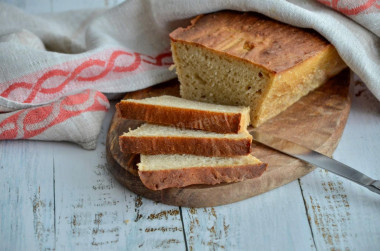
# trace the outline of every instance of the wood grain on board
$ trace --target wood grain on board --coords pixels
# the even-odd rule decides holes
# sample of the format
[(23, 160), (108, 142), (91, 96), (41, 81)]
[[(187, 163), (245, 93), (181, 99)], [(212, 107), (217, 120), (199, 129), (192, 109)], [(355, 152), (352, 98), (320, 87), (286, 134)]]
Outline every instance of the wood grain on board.
[[(268, 169), (261, 177), (241, 182), (213, 186), (195, 185), (183, 188), (171, 188), (158, 191), (149, 190), (143, 185), (138, 177), (127, 170), (134, 170), (138, 155), (128, 155), (120, 152), (118, 138), (121, 134), (131, 128), (136, 128), (141, 122), (119, 118), (116, 113), (110, 126), (106, 142), (107, 156), (111, 172), (119, 182), (137, 194), (153, 200), (172, 205), (194, 207), (201, 207), (222, 205), (242, 200), (268, 191), (288, 183), (310, 172), (313, 168), (302, 162), (258, 144), (254, 144), (252, 154), (268, 164)], [(265, 123), (255, 130), (266, 132), (304, 145), (330, 156), (336, 147), (345, 125), (350, 110), (349, 85), (349, 70), (344, 71), (330, 80), (324, 85), (303, 98), (279, 115)], [(178, 95), (178, 83), (172, 81), (170, 82), (139, 91), (127, 94), (126, 98), (142, 99), (148, 97), (164, 95)]]

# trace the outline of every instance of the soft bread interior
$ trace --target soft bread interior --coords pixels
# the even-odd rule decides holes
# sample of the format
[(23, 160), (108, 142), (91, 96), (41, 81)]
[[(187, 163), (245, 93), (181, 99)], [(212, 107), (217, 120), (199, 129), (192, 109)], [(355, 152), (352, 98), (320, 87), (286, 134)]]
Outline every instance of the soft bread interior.
[(262, 162), (256, 158), (251, 155), (242, 156), (234, 157), (207, 157), (191, 155), (181, 155), (176, 154), (172, 155), (141, 155), (141, 161), (138, 165), (139, 171), (149, 171), (166, 170), (186, 168), (216, 167), (231, 167), (231, 168), (248, 165), (252, 165), (261, 164)]
[(271, 79), (271, 75), (263, 69), (249, 63), (216, 53), (201, 47), (178, 42), (172, 42), (172, 49), (174, 58), (176, 65), (176, 69), (180, 82), (180, 93), (183, 98), (226, 105), (231, 105), (246, 106), (250, 107), (250, 119), (255, 118), (266, 88), (268, 83)]
[(149, 124), (143, 124), (143, 125), (134, 130), (130, 130), (128, 133), (124, 133), (123, 136), (130, 137), (181, 137), (204, 138), (220, 138), (235, 139), (239, 139), (252, 138), (252, 136), (246, 131), (241, 132), (237, 134), (224, 134), (204, 131), (198, 130), (194, 130), (182, 129), (168, 126), (164, 126)]
[(172, 107), (176, 107), (188, 109), (192, 109), (208, 111), (228, 113), (245, 113), (249, 111), (249, 107), (235, 106), (230, 106), (214, 104), (203, 102), (199, 102), (195, 101), (167, 95), (162, 96), (154, 97), (138, 100), (132, 99), (122, 100), (122, 102), (132, 102), (136, 103), (156, 105), (161, 106)]

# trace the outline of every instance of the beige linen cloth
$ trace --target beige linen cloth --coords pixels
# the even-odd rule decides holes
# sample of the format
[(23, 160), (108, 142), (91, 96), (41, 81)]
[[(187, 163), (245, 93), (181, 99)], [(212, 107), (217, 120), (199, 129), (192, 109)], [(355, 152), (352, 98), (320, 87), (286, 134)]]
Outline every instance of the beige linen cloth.
[(198, 14), (227, 9), (258, 12), (275, 19), (295, 26), (314, 29), (334, 44), (344, 61), (366, 84), (375, 96), (380, 100), (380, 2), (371, 0), (317, 0), (269, 0), (265, 1), (257, 0), (129, 0), (114, 8), (107, 10), (95, 10), (75, 11), (53, 14), (30, 15), (12, 6), (0, 3), (0, 139), (25, 139), (67, 141), (74, 142), (87, 149), (94, 149), (104, 116), (109, 107), (108, 97), (112, 94), (134, 91), (174, 78), (175, 74), (167, 69), (172, 62), (168, 33), (177, 27), (187, 25), (190, 18)]

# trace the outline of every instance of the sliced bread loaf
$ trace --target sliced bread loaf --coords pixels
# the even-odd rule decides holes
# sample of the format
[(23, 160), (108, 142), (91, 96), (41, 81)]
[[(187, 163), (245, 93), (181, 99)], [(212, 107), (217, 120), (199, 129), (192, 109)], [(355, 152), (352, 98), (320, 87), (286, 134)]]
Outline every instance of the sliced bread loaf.
[(123, 100), (116, 105), (119, 115), (123, 118), (139, 120), (145, 121), (149, 123), (165, 125), (169, 125), (181, 128), (196, 129), (221, 133), (238, 133), (246, 130), (250, 120), (249, 112), (249, 108), (245, 107), (218, 105), (194, 101), (176, 97), (164, 95), (164, 96), (155, 97), (139, 100), (131, 99)]
[(308, 93), (323, 84), (329, 78), (337, 74), (346, 67), (334, 46), (314, 31), (294, 27), (251, 12), (244, 13), (231, 11), (224, 11), (195, 17), (187, 28), (178, 28), (170, 34), (173, 57), (180, 84), (180, 93), (183, 98), (212, 103), (231, 105), (250, 106), (252, 126), (257, 126), (281, 112)]
[(205, 157), (190, 155), (141, 155), (141, 161), (138, 165), (138, 174), (143, 184), (148, 188), (152, 190), (159, 190), (167, 188), (179, 187), (183, 187), (195, 184), (201, 184), (214, 185), (224, 182), (228, 183), (241, 181), (261, 176), (266, 169), (267, 165), (251, 155), (235, 157)]
[(191, 130), (172, 127), (148, 124), (144, 124), (136, 129), (123, 134), (119, 138), (120, 150), (125, 153), (137, 153), (153, 155), (156, 154), (190, 154), (204, 156), (230, 156), (245, 155), (249, 154), (252, 140), (252, 136), (246, 131), (236, 134), (222, 134), (197, 130)]

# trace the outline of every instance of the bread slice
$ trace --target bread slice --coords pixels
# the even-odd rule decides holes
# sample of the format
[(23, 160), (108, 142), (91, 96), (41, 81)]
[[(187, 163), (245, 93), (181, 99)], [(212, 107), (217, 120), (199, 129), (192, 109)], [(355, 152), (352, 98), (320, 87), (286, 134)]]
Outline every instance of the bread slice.
[(195, 130), (181, 129), (173, 127), (163, 126), (148, 124), (144, 124), (136, 129), (123, 134), (119, 138), (120, 150), (125, 153), (137, 153), (153, 155), (156, 154), (190, 154), (204, 156), (231, 156), (246, 155), (250, 153), (251, 149), (252, 136), (246, 131), (236, 134), (218, 134), (218, 133)]
[(246, 130), (249, 120), (249, 107), (243, 107), (218, 105), (188, 100), (178, 97), (163, 95), (165, 96), (154, 97), (138, 100), (131, 99), (123, 100), (116, 105), (119, 115), (123, 118), (139, 120), (145, 121), (149, 123), (165, 125), (170, 125), (181, 128), (196, 129), (221, 133), (238, 133)]
[(214, 185), (224, 182), (228, 183), (241, 181), (261, 176), (266, 169), (267, 165), (251, 155), (235, 157), (204, 157), (192, 155), (141, 155), (141, 161), (138, 165), (138, 174), (143, 184), (148, 188), (152, 190), (159, 190), (167, 188), (179, 187), (183, 187), (195, 184), (201, 184)]
[(172, 52), (180, 84), (180, 93), (183, 98), (205, 102), (229, 105), (249, 106), (252, 126), (258, 126), (284, 110), (303, 96), (325, 83), (327, 79), (337, 74), (346, 67), (333, 45), (312, 30), (296, 28), (255, 13), (245, 13), (230, 11), (224, 11), (216, 13), (199, 16), (192, 20), (191, 25), (186, 28), (178, 28), (170, 34)]

